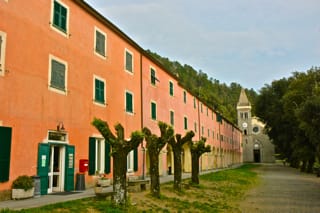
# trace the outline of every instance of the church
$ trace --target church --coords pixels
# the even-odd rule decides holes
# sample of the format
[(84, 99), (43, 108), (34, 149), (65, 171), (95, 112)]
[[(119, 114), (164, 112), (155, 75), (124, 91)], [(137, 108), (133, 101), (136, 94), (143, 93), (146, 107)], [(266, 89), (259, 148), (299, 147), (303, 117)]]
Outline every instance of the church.
[(251, 112), (252, 106), (248, 99), (244, 89), (242, 89), (240, 95), (239, 100), (237, 104), (237, 111), (238, 125), (241, 130), (243, 134), (242, 138), (243, 162), (266, 163), (275, 163), (275, 148), (268, 136), (265, 134), (264, 127), (265, 125), (256, 117), (252, 116)]

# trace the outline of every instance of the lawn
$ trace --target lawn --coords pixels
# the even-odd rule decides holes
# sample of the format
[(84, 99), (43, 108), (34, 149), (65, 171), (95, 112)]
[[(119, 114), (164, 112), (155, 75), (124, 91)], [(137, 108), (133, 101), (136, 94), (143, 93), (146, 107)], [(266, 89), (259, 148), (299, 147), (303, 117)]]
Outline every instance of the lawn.
[[(247, 190), (254, 186), (258, 183), (258, 179), (257, 174), (253, 171), (254, 165), (245, 165), (238, 168), (208, 174), (200, 176), (200, 185), (195, 186), (190, 183), (190, 179), (183, 180), (183, 188), (182, 192), (178, 193), (173, 190), (173, 184), (172, 182), (161, 185), (161, 198), (157, 199), (150, 196), (149, 192), (130, 193), (129, 196), (130, 201), (128, 206), (122, 208), (114, 207), (110, 201), (110, 198), (89, 198), (50, 205), (37, 208), (15, 211), (16, 212), (42, 212), (80, 212), (136, 212), (219, 212), (239, 212), (238, 203), (240, 202)], [(0, 210), (1, 213), (8, 212), (14, 212), (7, 210)]]

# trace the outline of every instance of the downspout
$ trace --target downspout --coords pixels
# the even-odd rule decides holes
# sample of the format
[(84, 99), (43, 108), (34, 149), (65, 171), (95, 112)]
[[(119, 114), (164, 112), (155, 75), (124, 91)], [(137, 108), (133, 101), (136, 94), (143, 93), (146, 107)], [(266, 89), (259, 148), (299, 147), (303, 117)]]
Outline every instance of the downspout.
[[(144, 127), (143, 116), (144, 116), (143, 111), (143, 80), (142, 73), (143, 75), (142, 62), (142, 53), (140, 53), (140, 94), (141, 106), (140, 104), (141, 110), (141, 117), (140, 115), (141, 123), (141, 131)], [(145, 148), (142, 141), (141, 145), (142, 153), (143, 154), (142, 159), (143, 160), (142, 165), (142, 179), (145, 179)]]

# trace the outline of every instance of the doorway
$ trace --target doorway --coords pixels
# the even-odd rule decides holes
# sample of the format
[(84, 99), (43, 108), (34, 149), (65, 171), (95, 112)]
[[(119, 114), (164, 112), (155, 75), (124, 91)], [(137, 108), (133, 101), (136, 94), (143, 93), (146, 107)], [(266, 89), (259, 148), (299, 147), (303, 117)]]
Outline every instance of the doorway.
[(254, 162), (256, 163), (260, 163), (261, 161), (260, 153), (260, 149), (255, 149), (254, 152)]
[(56, 192), (60, 192), (63, 191), (64, 181), (64, 170), (65, 154), (65, 147), (60, 145), (50, 145), (49, 167), (48, 178), (48, 193)]

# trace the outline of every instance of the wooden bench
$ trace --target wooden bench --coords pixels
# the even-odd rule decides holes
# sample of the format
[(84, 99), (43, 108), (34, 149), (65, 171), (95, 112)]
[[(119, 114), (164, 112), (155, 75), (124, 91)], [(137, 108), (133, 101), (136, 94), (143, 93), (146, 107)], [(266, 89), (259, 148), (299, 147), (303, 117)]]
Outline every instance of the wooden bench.
[(139, 179), (134, 179), (130, 180), (130, 178), (127, 182), (128, 188), (128, 192), (138, 192), (147, 190), (147, 186), (149, 186), (150, 182), (150, 180), (143, 179), (145, 180)]

